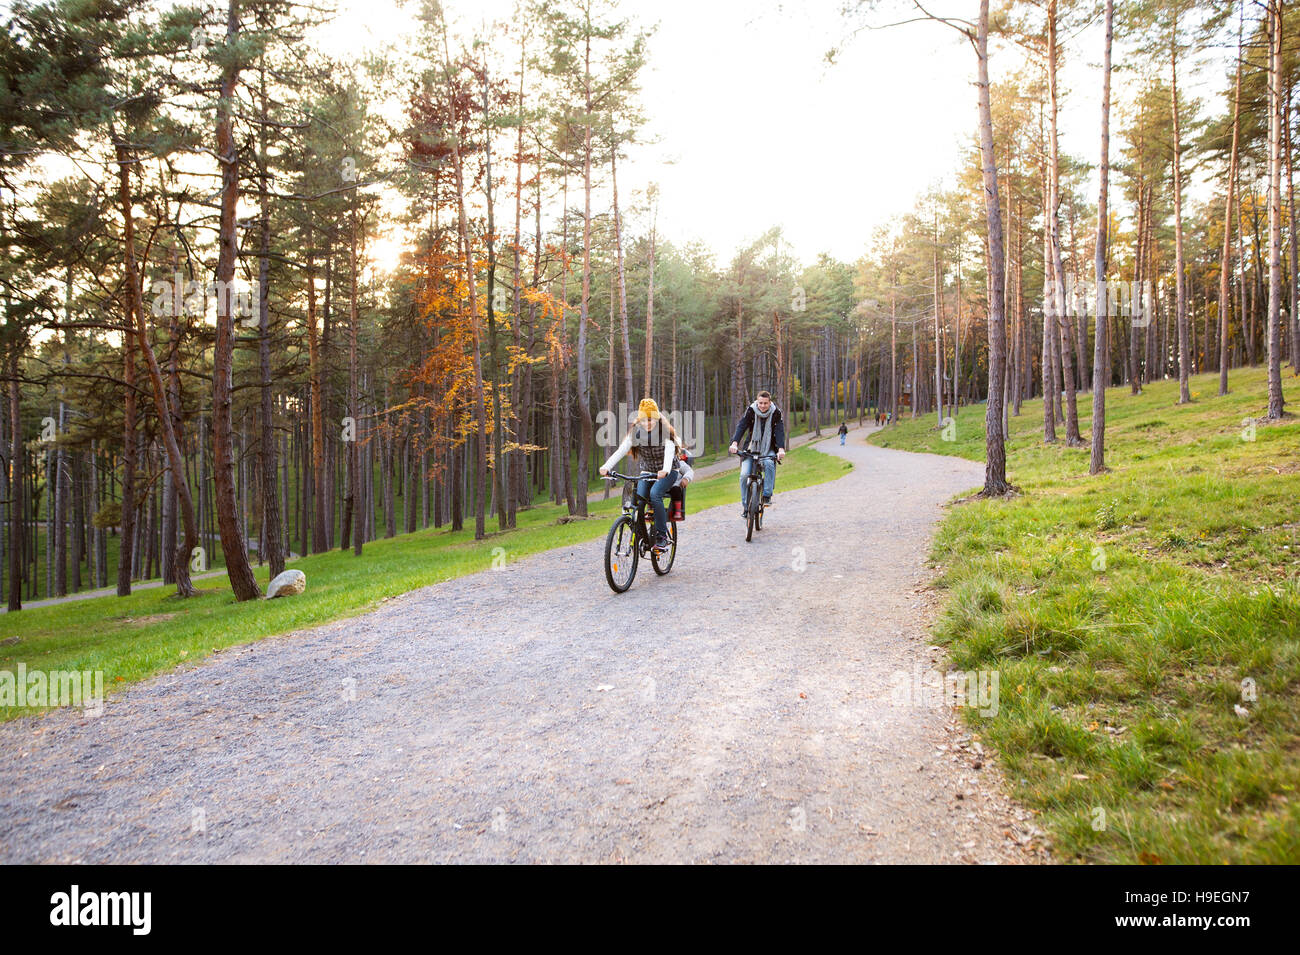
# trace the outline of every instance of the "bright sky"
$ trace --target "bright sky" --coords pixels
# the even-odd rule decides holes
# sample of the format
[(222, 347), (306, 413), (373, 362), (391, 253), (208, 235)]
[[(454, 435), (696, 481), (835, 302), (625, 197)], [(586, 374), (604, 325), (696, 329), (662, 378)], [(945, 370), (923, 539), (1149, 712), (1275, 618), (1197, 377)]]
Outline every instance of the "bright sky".
[[(830, 67), (824, 60), (829, 47), (842, 46), (848, 29), (840, 14), (844, 0), (821, 0), (783, 5), (774, 0), (626, 0), (619, 12), (645, 25), (657, 24), (641, 96), (652, 143), (631, 148), (629, 162), (620, 168), (620, 192), (625, 195), (654, 181), (660, 184), (660, 233), (673, 241), (702, 240), (725, 262), (736, 249), (774, 225), (781, 225), (796, 254), (806, 262), (823, 250), (850, 262), (862, 254), (873, 227), (912, 209), (915, 198), (936, 182), (950, 180), (976, 119), (973, 48), (949, 28), (932, 22), (859, 33)], [(1089, 55), (1073, 54), (1063, 75), (1062, 150), (1095, 160), (1098, 147), (1100, 30), (1073, 38)], [(352, 53), (411, 31), (410, 16), (393, 0), (339, 0), (342, 12), (332, 31), (335, 44)], [(509, 18), (514, 0), (445, 0), (453, 24)], [(975, 0), (936, 0), (931, 9), (974, 16)], [(994, 56), (994, 79), (1014, 64), (1011, 55)], [(1112, 160), (1117, 155), (1116, 118), (1112, 119)], [(1217, 82), (1217, 69), (1204, 71), (1203, 81)], [(876, 14), (873, 23), (907, 17)]]
[(671, 236), (701, 238), (725, 258), (737, 247), (774, 225), (781, 225), (797, 253), (806, 261), (822, 250), (850, 260), (859, 256), (873, 225), (909, 208), (913, 196), (953, 168), (961, 137), (974, 113), (967, 63), (944, 27), (909, 28), (859, 37), (832, 67), (825, 62), (827, 49), (840, 43), (844, 30), (836, 2), (814, 3), (786, 13), (754, 3), (671, 0), (652, 6), (662, 24), (652, 44), (652, 69), (645, 82), (647, 111), (660, 142), (635, 164), (636, 173), (661, 180), (664, 231)]

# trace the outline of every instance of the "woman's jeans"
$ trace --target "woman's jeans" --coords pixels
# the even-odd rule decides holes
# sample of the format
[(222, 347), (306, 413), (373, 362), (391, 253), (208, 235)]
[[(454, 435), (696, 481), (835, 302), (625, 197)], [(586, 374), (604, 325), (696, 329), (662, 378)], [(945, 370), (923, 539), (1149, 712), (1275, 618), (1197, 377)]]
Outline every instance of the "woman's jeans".
[(664, 504), (664, 498), (671, 488), (675, 486), (680, 476), (681, 472), (674, 469), (669, 472), (666, 477), (655, 480), (652, 485), (651, 479), (643, 479), (638, 482), (638, 494), (644, 497), (648, 497), (653, 507), (654, 519), (654, 529), (657, 535), (662, 536), (667, 534), (667, 516)]
[[(763, 497), (770, 498), (774, 489), (776, 465), (775, 458), (767, 457), (762, 459), (764, 473), (763, 488)], [(740, 470), (740, 490), (742, 506), (746, 506), (747, 481), (752, 463), (754, 459), (750, 457), (745, 457), (741, 459)]]

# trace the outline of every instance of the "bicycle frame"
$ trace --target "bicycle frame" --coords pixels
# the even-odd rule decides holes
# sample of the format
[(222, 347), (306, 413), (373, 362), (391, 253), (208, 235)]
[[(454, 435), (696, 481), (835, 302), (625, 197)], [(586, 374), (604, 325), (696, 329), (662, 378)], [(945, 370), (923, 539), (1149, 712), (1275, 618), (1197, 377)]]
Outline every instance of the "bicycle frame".
[[(747, 459), (752, 462), (745, 479), (743, 499), (744, 514), (747, 522), (746, 541), (751, 541), (755, 530), (761, 530), (763, 514), (766, 506), (763, 500), (763, 491), (765, 479), (765, 469), (759, 465), (768, 458), (776, 459), (776, 455), (770, 452), (762, 455), (752, 451), (746, 450), (736, 452), (743, 460)], [(757, 505), (752, 504), (755, 500)]]
[(645, 522), (646, 509), (650, 503), (648, 498), (641, 495), (638, 489), (640, 480), (657, 480), (657, 474), (650, 472), (643, 472), (638, 475), (626, 475), (612, 470), (602, 478), (608, 480), (621, 480), (630, 484), (632, 493), (630, 495), (624, 492), (621, 505), (622, 514), (633, 519), (633, 532), (636, 545), (642, 549), (648, 549), (649, 540), (646, 533)]
[[(756, 483), (762, 484), (764, 477), (763, 469), (757, 465), (762, 461), (768, 459), (776, 460), (776, 455), (772, 452), (762, 455), (746, 450), (736, 452), (741, 459), (749, 458), (755, 463), (751, 467), (747, 479), (746, 500), (748, 500), (748, 493), (749, 487)], [(762, 506), (760, 493), (760, 507)]]
[[(604, 566), (607, 581), (616, 594), (625, 592), (635, 579), (638, 561), (643, 558), (650, 560), (656, 574), (662, 577), (669, 573), (675, 561), (677, 546), (676, 524), (672, 522), (667, 544), (662, 546), (653, 544), (647, 523), (650, 516), (646, 508), (651, 504), (648, 495), (641, 495), (639, 485), (642, 480), (655, 480), (657, 476), (648, 472), (632, 475), (611, 471), (601, 477), (610, 481), (620, 480), (624, 482), (621, 504), (621, 512), (611, 525), (606, 538)], [(631, 534), (626, 536), (626, 529), (630, 524)]]

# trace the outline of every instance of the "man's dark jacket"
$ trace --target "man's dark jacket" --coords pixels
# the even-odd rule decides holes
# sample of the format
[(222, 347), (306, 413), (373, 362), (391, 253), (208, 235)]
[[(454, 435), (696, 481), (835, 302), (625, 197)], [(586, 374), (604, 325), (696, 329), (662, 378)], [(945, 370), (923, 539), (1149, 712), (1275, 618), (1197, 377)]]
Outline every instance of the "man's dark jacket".
[(732, 439), (733, 443), (740, 444), (742, 436), (749, 432), (753, 431), (753, 437), (758, 437), (758, 432), (754, 431), (756, 420), (760, 426), (767, 426), (772, 428), (772, 438), (769, 449), (774, 453), (778, 450), (786, 447), (785, 429), (781, 409), (773, 404), (773, 410), (765, 425), (762, 419), (758, 419), (751, 404), (746, 410), (739, 422)]

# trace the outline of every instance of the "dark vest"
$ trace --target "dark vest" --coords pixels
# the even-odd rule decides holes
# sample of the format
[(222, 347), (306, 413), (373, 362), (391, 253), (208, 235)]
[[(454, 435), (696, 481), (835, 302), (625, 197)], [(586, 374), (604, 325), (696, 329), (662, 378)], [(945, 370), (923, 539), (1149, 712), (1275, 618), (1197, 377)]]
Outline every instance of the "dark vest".
[[(665, 443), (667, 432), (661, 421), (656, 421), (647, 431), (638, 425), (633, 431), (633, 446), (636, 450), (636, 458), (640, 470), (656, 473), (664, 469)], [(676, 461), (673, 461), (672, 468), (676, 468)]]

